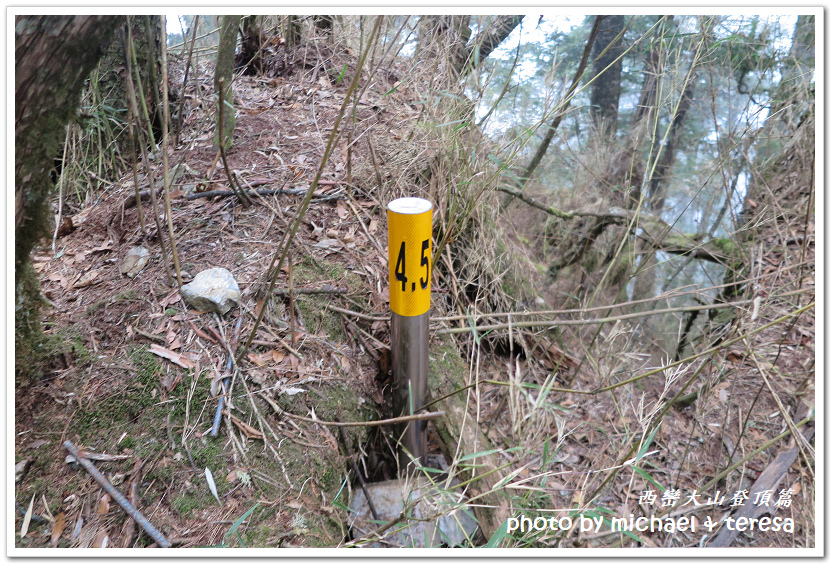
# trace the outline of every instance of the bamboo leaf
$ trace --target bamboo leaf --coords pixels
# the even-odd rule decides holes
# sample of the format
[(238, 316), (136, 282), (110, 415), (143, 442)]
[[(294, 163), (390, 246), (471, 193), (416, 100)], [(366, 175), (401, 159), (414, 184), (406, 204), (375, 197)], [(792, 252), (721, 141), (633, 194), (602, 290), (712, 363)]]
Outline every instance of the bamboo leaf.
[(239, 527), (253, 512), (259, 505), (262, 502), (258, 500), (256, 504), (255, 504), (236, 520), (224, 537), (225, 539), (232, 534), (237, 531)]
[(33, 511), (33, 507), (34, 499), (35, 495), (33, 495), (27, 510), (24, 516), (20, 531), (20, 535), (21, 539), (26, 536), (31, 520)]
[(217, 490), (213, 476), (211, 471), (207, 466), (205, 469), (205, 475), (208, 486), (211, 492), (221, 507), (222, 503), (219, 498)]
[(507, 528), (508, 522), (504, 521), (499, 527), (492, 535), (487, 543), (484, 547), (487, 548), (497, 548), (507, 533)]

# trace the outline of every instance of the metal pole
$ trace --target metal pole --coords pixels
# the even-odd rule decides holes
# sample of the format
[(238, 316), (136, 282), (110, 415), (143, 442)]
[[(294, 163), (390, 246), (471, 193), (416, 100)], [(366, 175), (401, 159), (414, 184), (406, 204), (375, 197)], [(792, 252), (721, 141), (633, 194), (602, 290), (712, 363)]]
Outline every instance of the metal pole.
[[(389, 233), (389, 261), (391, 325), (391, 348), (393, 379), (392, 389), (393, 399), (393, 416), (403, 416), (413, 414), (424, 405), (427, 392), (427, 380), (432, 259), (431, 253), (432, 203), (422, 198), (399, 198), (389, 203), (387, 210)], [(402, 465), (410, 468), (409, 459), (420, 461), (426, 454), (426, 421), (419, 420), (397, 425), (394, 430), (399, 438)]]
[[(392, 387), (394, 416), (403, 416), (416, 413), (426, 402), (429, 331), (429, 311), (420, 316), (408, 317), (392, 313), (391, 320), (392, 361), (393, 379)], [(426, 420), (416, 420), (395, 425), (396, 435), (400, 436), (400, 446), (404, 449), (402, 460), (406, 466), (408, 462), (407, 455), (414, 460), (419, 459), (426, 454)]]

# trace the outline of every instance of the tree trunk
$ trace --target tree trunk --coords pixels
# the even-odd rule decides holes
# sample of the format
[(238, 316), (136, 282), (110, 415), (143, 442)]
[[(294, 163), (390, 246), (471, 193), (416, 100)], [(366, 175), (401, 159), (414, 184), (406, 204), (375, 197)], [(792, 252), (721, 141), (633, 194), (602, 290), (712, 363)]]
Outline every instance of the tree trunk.
[[(522, 21), (524, 16), (520, 15), (516, 16), (498, 16), (481, 32), (475, 37), (468, 47), (468, 53), (467, 58), (472, 58), (469, 67), (471, 71), (482, 63), (510, 34)], [(478, 54), (475, 53), (475, 49), (478, 49)], [(458, 69), (460, 73), (464, 69)]]
[(458, 79), (461, 70), (465, 65), (468, 53), (466, 45), (471, 35), (469, 24), (471, 15), (429, 15), (422, 17), (419, 23), (419, 30), (416, 57), (422, 60), (430, 60), (435, 64), (439, 74), (452, 81)]
[(774, 94), (774, 98), (769, 115), (774, 116), (783, 110), (783, 115), (777, 120), (788, 126), (790, 132), (795, 128), (804, 110), (804, 103), (813, 101), (808, 95), (815, 65), (815, 15), (803, 15), (798, 17), (794, 32), (792, 45), (788, 56), (781, 69), (781, 80)]
[(643, 82), (637, 107), (629, 130), (638, 132), (630, 136), (622, 155), (621, 164), (617, 169), (625, 174), (629, 170), (636, 170), (638, 174), (631, 174), (625, 185), (630, 188), (626, 202), (627, 208), (637, 208), (642, 193), (644, 177), (643, 178), (644, 168), (640, 162), (634, 162), (637, 149), (650, 120), (646, 118), (652, 115), (656, 97), (657, 87), (662, 70), (664, 52), (662, 36), (673, 20), (673, 14), (665, 17), (661, 36), (654, 40), (646, 58)]
[[(695, 85), (697, 81), (697, 71), (695, 67), (694, 58), (682, 91), (676, 113), (670, 125), (667, 142), (662, 151), (649, 181), (647, 207), (655, 212), (659, 216), (663, 210), (666, 198), (665, 187), (665, 178), (673, 166), (684, 122), (694, 96)], [(640, 266), (640, 272), (636, 277), (633, 294), (633, 300), (647, 299), (655, 295), (656, 273), (657, 261), (655, 257), (656, 247), (649, 247), (645, 246), (642, 259), (645, 263)]]
[(584, 72), (590, 52), (595, 41), (602, 21), (604, 16), (599, 15), (595, 17), (592, 29), (586, 44), (581, 61), (570, 87), (563, 99), (564, 102), (556, 114), (548, 128), (546, 134), (529, 163), (525, 168), (519, 188), (522, 189), (527, 182), (532, 176), (546, 153), (559, 125), (563, 119), (564, 115), (570, 104), (571, 98)]
[(24, 376), (33, 375), (39, 355), (37, 348), (41, 333), (38, 313), (39, 285), (29, 260), (30, 253), (41, 237), (47, 234), (52, 220), (49, 199), (53, 187), (49, 174), (54, 157), (58, 154), (65, 127), (77, 108), (85, 80), (105, 51), (113, 33), (123, 22), (123, 16), (17, 16), (15, 21), (15, 347), (16, 374)]
[(600, 25), (593, 51), (594, 55), (593, 70), (595, 77), (599, 75), (594, 81), (591, 92), (591, 116), (593, 127), (605, 141), (614, 139), (616, 135), (619, 100), (621, 92), (622, 59), (614, 62), (624, 52), (623, 33), (625, 19), (623, 15), (604, 16)]
[[(235, 110), (233, 104), (233, 91), (232, 86), (234, 62), (236, 43), (241, 16), (237, 15), (224, 15), (221, 21), (220, 41), (218, 47), (214, 80), (214, 90), (217, 95), (217, 105), (219, 101), (219, 93), (221, 89), (224, 107), (221, 113), (218, 108), (216, 113), (217, 123), (217, 137), (216, 142), (226, 150), (230, 149), (233, 143), (233, 134), (235, 126)], [(218, 122), (221, 114), (223, 123)]]
[(285, 31), (286, 47), (290, 49), (298, 47), (301, 41), (301, 23), (299, 17), (300, 16), (291, 15), (287, 16)]
[(250, 76), (260, 75), (263, 71), (263, 63), (261, 54), (262, 44), (262, 31), (257, 16), (253, 15), (242, 17), (242, 35), (240, 51), (235, 56), (234, 68), (238, 70), (243, 69), (243, 75)]
[(440, 62), (445, 58), (445, 70), (451, 80), (463, 77), (482, 63), (509, 35), (521, 22), (525, 16), (497, 16), (475, 37), (471, 40), (470, 15), (450, 15), (440, 16), (432, 15), (422, 17), (419, 24), (419, 36), (416, 51), (416, 59), (436, 59)]

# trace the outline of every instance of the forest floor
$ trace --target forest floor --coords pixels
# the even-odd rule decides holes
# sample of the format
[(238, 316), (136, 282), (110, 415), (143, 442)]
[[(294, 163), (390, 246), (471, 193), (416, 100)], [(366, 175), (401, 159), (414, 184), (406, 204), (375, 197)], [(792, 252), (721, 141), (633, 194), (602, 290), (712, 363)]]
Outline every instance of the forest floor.
[[(171, 168), (182, 163), (173, 179), (172, 218), (184, 282), (211, 266), (230, 269), (242, 290), (242, 305), (221, 318), (189, 309), (167, 278), (149, 201), (143, 202), (147, 234), (142, 233), (136, 207), (128, 202), (135, 189), (131, 172), (71, 214), (74, 229), (33, 256), (49, 306), (44, 319), (55, 359), (44, 379), (17, 387), (15, 399), (15, 461), (24, 469), (16, 476), (17, 530), (28, 512), (32, 519), (18, 547), (147, 547), (154, 544), (81, 467), (66, 461), (65, 439), (98, 458), (95, 464), (175, 546), (282, 547), (339, 546), (351, 540), (347, 508), (358, 486), (342, 440), (346, 439), (370, 482), (396, 477), (384, 432), (358, 427), (340, 430), (314, 421), (366, 421), (389, 417), (388, 290), (385, 205), (401, 189), (396, 153), (406, 151), (409, 161), (423, 149), (406, 143), (421, 114), (415, 98), (399, 80), (406, 72), (392, 67), (379, 72), (350, 116), (355, 137), (336, 146), (277, 283), (280, 299), (263, 300), (268, 269), (303, 194), (264, 194), (246, 208), (234, 197), (199, 197), (199, 192), (230, 189), (213, 141), (210, 71), (201, 65), (196, 83), (185, 92), (191, 111), (169, 159)], [(717, 361), (690, 363), (602, 394), (590, 392), (623, 379), (605, 368), (620, 358), (643, 369), (660, 365), (661, 351), (638, 348), (634, 324), (618, 323), (599, 330), (601, 356), (583, 362), (591, 331), (516, 333), (516, 349), (481, 346), (472, 332), (457, 335), (451, 348), (435, 337), (430, 349), (435, 365), (475, 370), (482, 383), (471, 408), (506, 464), (515, 464), (514, 487), (505, 491), (517, 515), (541, 508), (604, 515), (689, 515), (720, 520), (732, 506), (734, 493), (762, 482), (775, 491), (790, 489), (793, 501), (776, 514), (795, 519), (793, 533), (746, 531), (731, 545), (776, 547), (815, 546), (813, 468), (805, 455), (772, 475), (766, 472), (778, 455), (795, 445), (788, 436), (753, 455), (814, 405), (815, 331), (813, 315), (805, 314), (757, 332), (719, 352)], [(277, 78), (239, 77), (235, 84), (236, 134), (227, 162), (244, 184), (271, 189), (308, 189), (351, 78), (338, 73), (344, 62), (309, 60)], [(753, 250), (754, 295), (763, 297), (814, 284), (814, 273), (803, 273), (803, 264), (815, 264), (814, 244), (788, 245), (780, 240), (814, 234), (813, 220), (783, 235), (770, 228)], [(702, 533), (614, 533), (607, 528), (586, 534), (575, 529), (554, 541), (563, 546), (697, 546), (707, 542)], [(737, 321), (746, 333), (814, 300), (814, 292), (792, 297), (739, 308)], [(515, 393), (515, 381), (542, 387), (551, 375), (573, 392), (550, 392), (551, 411), (530, 430), (516, 415), (535, 400)], [(642, 436), (643, 422), (691, 376), (700, 396), (688, 406), (670, 409), (656, 432)], [(253, 345), (235, 372), (227, 370), (227, 347), (236, 350), (245, 341), (262, 306), (268, 308)], [(132, 280), (118, 270), (129, 248), (141, 245), (151, 250), (151, 262)], [(635, 471), (625, 466), (590, 507), (583, 502), (633, 446), (638, 453)], [(232, 375), (230, 412), (225, 411), (218, 437), (210, 436), (223, 377)], [(511, 217), (517, 227), (541, 223), (534, 211), (514, 208)], [(547, 308), (561, 305), (540, 278), (532, 280)], [(662, 509), (666, 488), (682, 491), (674, 513)], [(162, 186), (161, 157), (152, 162), (155, 186)], [(436, 279), (433, 291), (445, 300), (451, 289)], [(545, 546), (555, 540), (536, 534), (526, 545)], [(718, 472), (749, 456), (748, 460), (723, 478)], [(211, 493), (205, 469), (210, 470), (219, 500)], [(145, 173), (138, 173), (139, 189), (150, 189)], [(365, 314), (369, 319), (332, 310), (332, 306)], [(718, 490), (726, 504), (706, 503)], [(435, 327), (459, 327), (465, 323), (435, 322)], [(162, 219), (164, 241), (170, 253), (166, 219)], [(430, 450), (438, 451), (436, 435), (430, 433)]]

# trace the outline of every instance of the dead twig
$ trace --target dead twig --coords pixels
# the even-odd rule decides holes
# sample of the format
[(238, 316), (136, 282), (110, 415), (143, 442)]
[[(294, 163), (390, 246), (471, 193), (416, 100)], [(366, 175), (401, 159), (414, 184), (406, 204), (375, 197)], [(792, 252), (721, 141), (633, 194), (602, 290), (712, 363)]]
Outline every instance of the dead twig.
[(266, 395), (262, 395), (265, 399), (279, 415), (283, 415), (289, 418), (323, 426), (330, 426), (347, 428), (350, 427), (369, 427), (390, 425), (417, 420), (428, 420), (443, 417), (445, 413), (444, 411), (438, 411), (414, 415), (410, 415), (388, 419), (384, 419), (372, 421), (344, 422), (326, 421), (304, 417), (287, 412)]
[(388, 322), (391, 318), (387, 316), (372, 316), (341, 308), (331, 305), (328, 306), (329, 309), (342, 314), (351, 316), (365, 320), (372, 321), (383, 321)]
[(124, 510), (133, 519), (153, 538), (160, 547), (165, 548), (171, 547), (170, 541), (143, 516), (106, 478), (78, 449), (72, 442), (67, 440), (63, 444), (64, 447), (77, 461), (95, 480)]
[(165, 212), (168, 226), (171, 251), (177, 283), (180, 289), (183, 283), (176, 244), (170, 197), (170, 184), (168, 155), (169, 147), (169, 132), (168, 123), (170, 118), (169, 114), (168, 91), (168, 79), (165, 16), (162, 14), (162, 30), (161, 53), (162, 75), (162, 102), (163, 106), (162, 133), (162, 153)]

